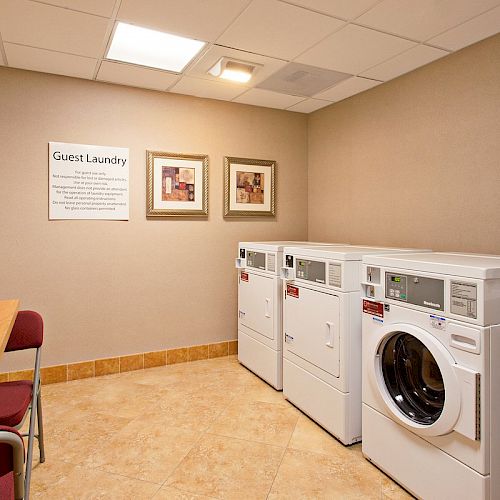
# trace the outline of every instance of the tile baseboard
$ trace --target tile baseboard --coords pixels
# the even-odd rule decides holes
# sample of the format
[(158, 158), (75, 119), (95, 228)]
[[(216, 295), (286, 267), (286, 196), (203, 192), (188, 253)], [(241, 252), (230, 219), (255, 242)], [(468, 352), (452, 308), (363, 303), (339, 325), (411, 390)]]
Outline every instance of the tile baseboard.
[[(209, 359), (237, 354), (238, 350), (238, 340), (230, 340), (216, 343), (170, 349), (94, 360), (61, 365), (51, 366), (41, 368), (41, 381), (43, 385), (95, 377), (180, 363)], [(0, 374), (0, 382), (23, 380), (33, 379), (33, 370), (23, 370)]]

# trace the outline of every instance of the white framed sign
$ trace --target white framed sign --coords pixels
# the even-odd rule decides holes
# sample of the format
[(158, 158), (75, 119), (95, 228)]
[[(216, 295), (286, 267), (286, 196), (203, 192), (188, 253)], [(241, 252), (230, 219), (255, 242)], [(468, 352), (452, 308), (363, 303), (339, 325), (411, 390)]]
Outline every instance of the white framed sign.
[(129, 148), (123, 148), (53, 142), (49, 142), (49, 220), (72, 219), (86, 219), (129, 220)]

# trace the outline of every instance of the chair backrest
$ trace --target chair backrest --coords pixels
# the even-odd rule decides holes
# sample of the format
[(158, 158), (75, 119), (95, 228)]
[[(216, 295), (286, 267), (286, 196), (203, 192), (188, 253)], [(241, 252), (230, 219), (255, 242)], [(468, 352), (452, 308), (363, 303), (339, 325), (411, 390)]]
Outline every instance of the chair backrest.
[(43, 319), (39, 313), (32, 311), (19, 311), (16, 318), (10, 337), (5, 349), (5, 352), (22, 350), (41, 347), (43, 340)]
[(0, 500), (16, 498), (23, 498), (24, 494), (24, 479), (23, 475), (24, 455), (24, 445), (22, 437), (16, 429), (4, 426), (0, 426)]

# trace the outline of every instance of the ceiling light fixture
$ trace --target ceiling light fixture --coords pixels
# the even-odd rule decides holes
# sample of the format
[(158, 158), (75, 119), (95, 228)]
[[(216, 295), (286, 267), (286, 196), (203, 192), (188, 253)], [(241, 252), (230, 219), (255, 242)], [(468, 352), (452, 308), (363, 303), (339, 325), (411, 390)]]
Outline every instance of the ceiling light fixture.
[(175, 72), (181, 72), (187, 65), (201, 50), (205, 46), (204, 42), (128, 24), (119, 22), (116, 27), (106, 58), (109, 59), (160, 69)]
[(223, 56), (208, 72), (210, 74), (216, 77), (241, 83), (245, 83), (250, 80), (259, 65), (230, 59)]

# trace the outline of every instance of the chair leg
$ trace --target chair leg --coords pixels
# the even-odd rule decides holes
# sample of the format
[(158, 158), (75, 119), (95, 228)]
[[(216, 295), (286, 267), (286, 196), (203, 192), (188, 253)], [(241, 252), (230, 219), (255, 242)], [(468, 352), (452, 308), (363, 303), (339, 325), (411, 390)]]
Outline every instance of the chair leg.
[(30, 485), (32, 468), (33, 454), (33, 450), (35, 435), (35, 423), (37, 419), (37, 411), (39, 398), (40, 382), (40, 367), (41, 349), (37, 348), (34, 375), (32, 396), (28, 443), (28, 447), (25, 470), (25, 495), (24, 500), (29, 500), (30, 492)]
[(33, 455), (33, 450), (35, 435), (35, 424), (37, 412), (37, 406), (35, 398), (37, 397), (34, 390), (34, 395), (32, 403), (30, 419), (29, 431), (28, 440), (28, 446), (26, 462), (25, 487), (25, 500), (29, 500), (30, 490), (30, 484), (32, 467)]
[(40, 456), (40, 463), (44, 463), (45, 461), (44, 437), (43, 430), (42, 406), (41, 399), (41, 390), (40, 386), (38, 390), (37, 407), (38, 431), (38, 440)]

